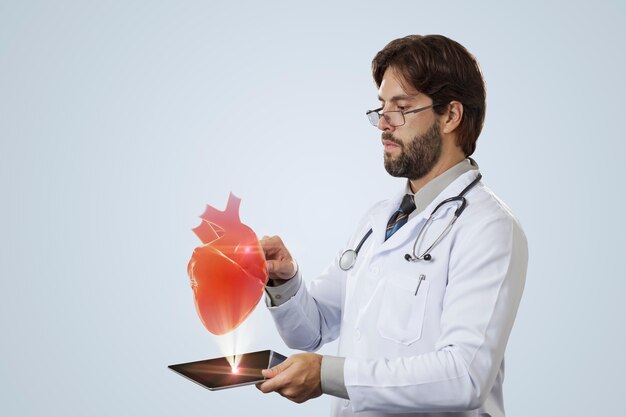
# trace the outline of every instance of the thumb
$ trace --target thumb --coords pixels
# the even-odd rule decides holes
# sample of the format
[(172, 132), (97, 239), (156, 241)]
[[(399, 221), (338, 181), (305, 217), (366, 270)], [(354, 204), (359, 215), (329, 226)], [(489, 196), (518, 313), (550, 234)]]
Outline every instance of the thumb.
[(287, 360), (271, 368), (262, 370), (262, 375), (266, 378), (272, 378), (276, 376), (285, 370), (289, 367), (291, 363), (288, 363)]

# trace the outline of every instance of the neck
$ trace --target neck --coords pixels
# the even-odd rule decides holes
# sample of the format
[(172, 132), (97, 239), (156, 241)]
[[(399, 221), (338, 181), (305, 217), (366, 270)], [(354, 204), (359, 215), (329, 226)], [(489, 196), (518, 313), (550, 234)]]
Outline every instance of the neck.
[(464, 160), (465, 156), (461, 153), (462, 154), (456, 154), (452, 154), (442, 155), (438, 162), (435, 165), (426, 175), (422, 177), (417, 179), (413, 179), (409, 181), (410, 186), (413, 193), (417, 193), (421, 189), (429, 182), (449, 169)]

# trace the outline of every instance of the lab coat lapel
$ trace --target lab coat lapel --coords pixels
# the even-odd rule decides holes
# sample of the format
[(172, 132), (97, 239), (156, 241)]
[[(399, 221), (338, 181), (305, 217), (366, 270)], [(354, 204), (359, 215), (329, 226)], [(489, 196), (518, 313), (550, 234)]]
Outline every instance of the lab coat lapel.
[(378, 249), (381, 245), (386, 244), (385, 240), (385, 236), (387, 224), (390, 218), (398, 209), (404, 195), (404, 191), (399, 193), (398, 193), (393, 197), (379, 206), (377, 209), (370, 214), (369, 219), (372, 229), (372, 239)]

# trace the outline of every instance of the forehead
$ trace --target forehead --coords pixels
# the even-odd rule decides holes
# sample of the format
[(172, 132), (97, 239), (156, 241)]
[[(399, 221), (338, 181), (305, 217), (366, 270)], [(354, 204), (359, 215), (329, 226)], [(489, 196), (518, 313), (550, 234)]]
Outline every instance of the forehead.
[(402, 75), (397, 72), (394, 68), (390, 67), (384, 73), (382, 81), (378, 90), (378, 96), (381, 101), (386, 101), (409, 100), (414, 98), (420, 93), (408, 83)]

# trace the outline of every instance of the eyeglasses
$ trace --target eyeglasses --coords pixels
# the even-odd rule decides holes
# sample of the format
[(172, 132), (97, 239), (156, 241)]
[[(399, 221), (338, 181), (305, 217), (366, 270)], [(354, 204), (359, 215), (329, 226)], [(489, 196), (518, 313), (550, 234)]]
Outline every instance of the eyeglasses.
[(383, 113), (379, 112), (383, 109), (382, 107), (377, 109), (367, 111), (366, 115), (373, 126), (377, 126), (382, 116), (386, 121), (389, 125), (393, 127), (397, 127), (401, 126), (405, 124), (405, 119), (404, 115), (412, 113), (417, 113), (434, 107), (439, 105), (434, 103), (428, 106), (412, 110), (406, 111), (388, 111)]

